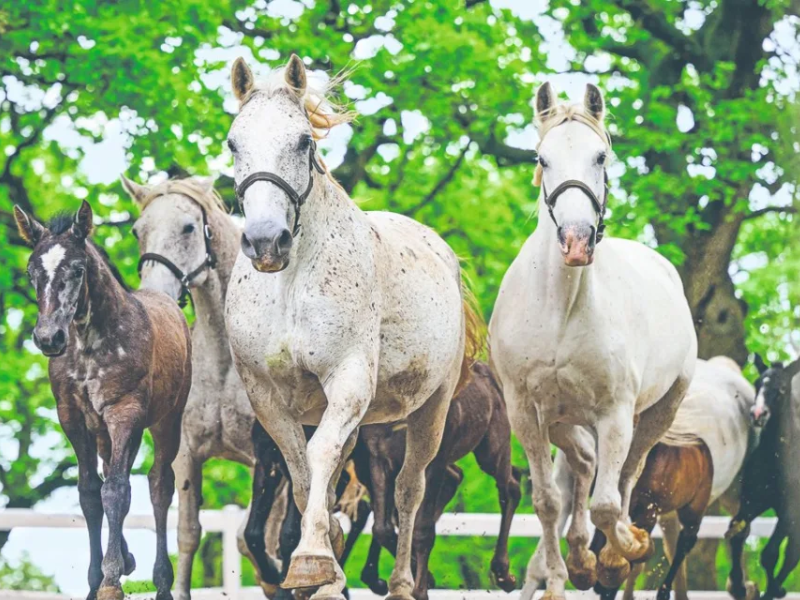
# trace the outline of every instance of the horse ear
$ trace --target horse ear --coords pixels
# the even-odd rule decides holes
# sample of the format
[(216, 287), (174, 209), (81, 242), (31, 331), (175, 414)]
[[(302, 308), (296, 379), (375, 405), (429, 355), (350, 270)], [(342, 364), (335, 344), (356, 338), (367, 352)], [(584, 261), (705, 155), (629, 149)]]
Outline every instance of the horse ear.
[(80, 208), (76, 214), (71, 230), (74, 236), (75, 236), (79, 239), (86, 239), (92, 231), (92, 222), (93, 214), (92, 209), (88, 202), (84, 200)]
[(800, 359), (798, 359), (787, 365), (784, 371), (789, 378), (790, 379), (794, 378), (794, 376), (800, 373)]
[(760, 354), (756, 353), (754, 355), (754, 363), (760, 375), (764, 373), (768, 369), (767, 365), (763, 359)]
[(304, 63), (296, 54), (292, 54), (286, 67), (285, 72), (285, 79), (287, 83), (301, 99), (305, 94), (307, 87), (307, 82), (306, 69)]
[(584, 99), (584, 107), (588, 114), (601, 123), (604, 121), (605, 115), (605, 105), (602, 93), (595, 84), (587, 83)]
[(140, 185), (122, 175), (120, 179), (123, 187), (128, 194), (137, 204), (141, 205), (145, 199), (150, 193), (151, 189), (147, 186)]
[(554, 92), (549, 82), (546, 82), (537, 89), (535, 100), (536, 114), (540, 116), (555, 107), (557, 100)]
[(39, 242), (45, 230), (43, 226), (30, 216), (21, 208), (17, 204), (14, 207), (14, 217), (18, 231), (21, 237), (28, 246), (32, 248)]
[(241, 104), (242, 103), (254, 85), (254, 80), (252, 72), (243, 58), (239, 57), (235, 60), (232, 69), (231, 78), (232, 86), (234, 94)]

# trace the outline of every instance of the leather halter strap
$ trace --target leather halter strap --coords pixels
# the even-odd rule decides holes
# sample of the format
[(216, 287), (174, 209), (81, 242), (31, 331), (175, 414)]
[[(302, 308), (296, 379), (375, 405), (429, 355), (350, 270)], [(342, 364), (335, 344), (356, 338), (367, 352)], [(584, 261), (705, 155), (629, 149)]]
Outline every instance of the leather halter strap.
[(582, 181), (578, 180), (567, 180), (558, 185), (551, 193), (548, 193), (543, 178), (541, 182), (544, 196), (544, 200), (552, 220), (557, 228), (559, 225), (554, 215), (554, 211), (558, 198), (566, 191), (573, 188), (581, 190), (590, 200), (598, 217), (598, 223), (596, 231), (596, 244), (602, 240), (605, 230), (604, 215), (607, 204), (608, 196), (608, 174), (604, 168), (604, 193), (602, 203), (598, 198), (590, 187)]
[(299, 193), (284, 179), (275, 173), (263, 171), (255, 172), (247, 176), (235, 189), (241, 212), (244, 214), (244, 195), (248, 188), (256, 182), (263, 181), (275, 185), (285, 193), (294, 207), (295, 216), (292, 236), (294, 237), (298, 234), (300, 227), (300, 216), (301, 208), (312, 191), (314, 179), (313, 174), (314, 169), (321, 174), (325, 172), (317, 160), (316, 155), (317, 146), (316, 141), (312, 140), (309, 147), (309, 179), (307, 187), (303, 193)]
[(206, 269), (215, 269), (217, 262), (211, 243), (213, 234), (208, 223), (207, 214), (205, 208), (197, 202), (187, 196), (200, 209), (202, 216), (203, 233), (205, 248), (205, 259), (198, 267), (188, 273), (184, 273), (181, 269), (165, 256), (155, 253), (145, 253), (141, 255), (137, 267), (140, 276), (144, 264), (148, 262), (155, 262), (163, 265), (174, 275), (181, 285), (181, 294), (179, 298), (179, 306), (185, 306), (187, 296), (191, 299), (190, 287), (193, 281)]

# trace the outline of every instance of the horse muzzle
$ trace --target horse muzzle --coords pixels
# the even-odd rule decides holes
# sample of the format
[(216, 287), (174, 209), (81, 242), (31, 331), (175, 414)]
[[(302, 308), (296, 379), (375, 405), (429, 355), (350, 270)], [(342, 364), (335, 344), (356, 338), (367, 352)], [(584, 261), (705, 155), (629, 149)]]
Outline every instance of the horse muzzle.
[(561, 251), (567, 266), (576, 267), (587, 266), (593, 263), (596, 240), (596, 230), (594, 226), (580, 223), (570, 223), (558, 228), (558, 238)]
[(751, 420), (754, 427), (764, 427), (766, 424), (770, 416), (770, 410), (765, 406), (753, 406), (750, 411)]
[(50, 358), (61, 356), (66, 352), (68, 338), (67, 332), (64, 328), (53, 326), (43, 326), (37, 325), (33, 333), (33, 339), (34, 343), (42, 352), (46, 356)]
[(290, 253), (293, 243), (293, 238), (290, 231), (285, 228), (278, 228), (274, 231), (265, 229), (264, 231), (246, 231), (242, 234), (241, 243), (242, 251), (246, 257), (250, 259), (255, 269), (260, 272), (267, 273), (275, 273), (283, 270), (289, 265)]

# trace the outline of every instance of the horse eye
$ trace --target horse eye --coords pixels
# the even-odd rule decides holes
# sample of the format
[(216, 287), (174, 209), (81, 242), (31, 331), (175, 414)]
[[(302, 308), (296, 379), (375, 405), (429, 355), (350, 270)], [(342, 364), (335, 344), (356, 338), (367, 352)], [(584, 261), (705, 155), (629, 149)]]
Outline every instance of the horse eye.
[(182, 232), (184, 234), (188, 234), (192, 233), (195, 229), (194, 225), (190, 223), (185, 225)]
[(73, 270), (72, 275), (73, 279), (77, 279), (83, 276), (85, 271), (82, 267), (77, 267)]
[(303, 134), (300, 139), (298, 146), (299, 150), (303, 151), (308, 149), (312, 141), (312, 136), (308, 134)]
[(236, 147), (234, 142), (230, 139), (228, 139), (227, 142), (228, 147), (231, 152), (234, 153), (236, 152)]
[(139, 235), (136, 229), (135, 228), (131, 230), (132, 235), (138, 240), (139, 239)]
[(603, 165), (604, 165), (607, 158), (607, 154), (605, 152), (601, 152), (598, 156), (597, 160), (597, 164), (602, 166)]
[(546, 168), (549, 166), (546, 160), (541, 156), (540, 155), (538, 161), (542, 168)]

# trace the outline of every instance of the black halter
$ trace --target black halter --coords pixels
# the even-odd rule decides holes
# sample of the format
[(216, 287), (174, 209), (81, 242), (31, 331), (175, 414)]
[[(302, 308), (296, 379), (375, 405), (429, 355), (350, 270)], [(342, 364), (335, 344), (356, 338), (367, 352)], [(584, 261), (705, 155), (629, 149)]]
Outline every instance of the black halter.
[(314, 169), (321, 174), (325, 172), (317, 160), (316, 155), (317, 145), (313, 139), (309, 147), (309, 181), (306, 189), (301, 195), (285, 180), (277, 174), (263, 171), (250, 174), (234, 189), (243, 215), (244, 211), (243, 201), (246, 190), (257, 181), (263, 181), (274, 184), (286, 194), (294, 207), (295, 215), (292, 237), (296, 236), (300, 228), (300, 214), (301, 208), (312, 191), (314, 178), (313, 173)]
[(179, 304), (181, 307), (185, 306), (187, 296), (191, 299), (190, 287), (195, 278), (201, 274), (205, 269), (215, 269), (217, 262), (211, 244), (213, 238), (213, 234), (208, 223), (206, 209), (196, 201), (192, 200), (200, 209), (202, 216), (203, 232), (206, 256), (204, 261), (196, 268), (188, 273), (184, 273), (180, 268), (167, 258), (159, 254), (153, 253), (145, 253), (140, 257), (137, 269), (140, 275), (143, 267), (146, 262), (154, 262), (162, 264), (174, 275), (181, 285), (181, 294), (179, 298)]
[(592, 203), (595, 210), (598, 216), (598, 223), (596, 233), (596, 244), (602, 240), (605, 228), (604, 215), (608, 199), (608, 174), (604, 168), (604, 193), (602, 203), (589, 186), (580, 180), (568, 180), (561, 183), (549, 195), (546, 189), (543, 175), (541, 181), (544, 200), (549, 212), (551, 218), (558, 229), (559, 225), (554, 215), (554, 211), (558, 198), (567, 190), (571, 188), (579, 189), (585, 193)]

